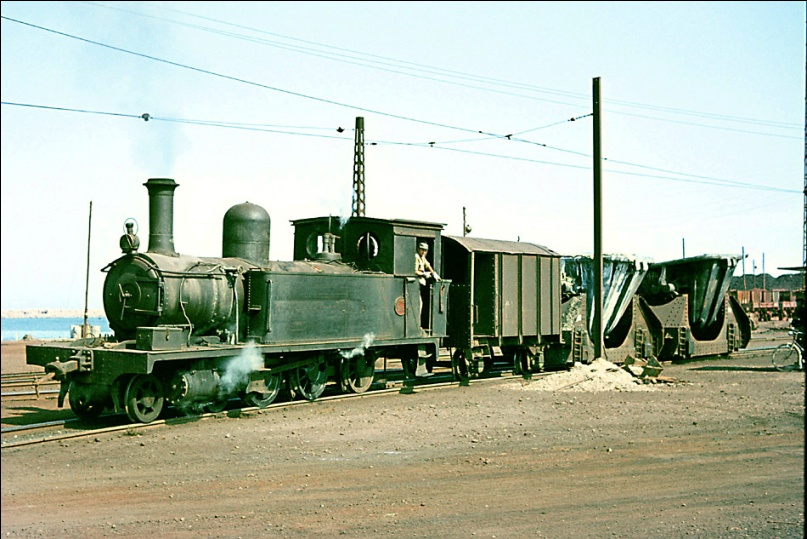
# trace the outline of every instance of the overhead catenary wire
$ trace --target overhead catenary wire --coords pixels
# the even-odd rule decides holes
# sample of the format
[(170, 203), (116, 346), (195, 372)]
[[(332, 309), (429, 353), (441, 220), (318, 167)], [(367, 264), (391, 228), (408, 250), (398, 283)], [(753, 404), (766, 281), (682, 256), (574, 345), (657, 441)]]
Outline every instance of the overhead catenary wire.
[[(349, 137), (295, 132), (266, 128), (270, 127), (287, 127), (296, 129), (333, 130), (333, 128), (304, 126), (277, 126), (273, 124), (250, 124), (244, 123), (157, 117), (149, 114), (131, 114), (30, 104), (3, 101), (0, 104), (5, 105), (120, 117), (161, 121), (256, 131), (280, 134), (349, 140)], [(689, 177), (689, 179), (613, 170), (608, 171), (612, 173), (693, 183), (701, 183), (711, 185), (724, 185), (776, 192), (793, 193), (801, 193), (799, 190), (779, 188), (717, 178), (701, 175), (673, 171), (626, 161), (603, 158), (608, 162)], [(563, 149), (545, 144), (518, 138), (490, 134), (486, 137), (438, 142), (417, 142), (369, 141), (369, 145), (380, 145), (428, 146), (432, 147), (463, 142), (471, 142), (496, 138), (506, 138), (510, 140), (532, 144), (554, 150), (578, 155), (585, 158), (592, 157), (586, 153)], [(443, 149), (478, 155), (533, 162), (542, 164), (584, 169), (588, 167), (534, 159), (515, 157), (489, 152), (444, 148)], [(546, 127), (558, 125), (590, 116), (585, 115), (575, 118), (553, 123)]]
[(0, 16), (0, 19), (6, 20), (87, 43), (132, 55), (196, 72), (213, 76), (298, 97), (332, 105), (348, 108), (366, 113), (376, 114), (382, 116), (450, 129), (469, 132), (478, 132), (480, 131), (445, 124), (372, 109), (293, 91), (205, 69), (196, 67), (119, 47), (114, 46), (22, 21), (5, 16)]
[[(174, 118), (164, 118), (148, 114), (131, 114), (30, 104), (2, 101), (0, 105), (16, 106), (68, 112), (113, 116), (140, 120), (173, 122), (212, 127), (226, 128), (268, 133), (342, 140), (353, 140), (350, 137), (269, 129), (261, 126), (270, 124), (247, 124), (235, 122), (218, 122), (203, 120), (193, 120)], [(762, 190), (763, 191), (791, 193), (802, 193), (798, 190), (780, 188), (673, 171), (623, 161), (604, 159), (605, 161), (679, 175), (685, 176), (689, 178), (679, 178), (609, 169), (608, 173), (691, 183)], [(578, 165), (496, 153), (450, 147), (446, 145), (461, 141), (433, 142), (406, 142), (382, 140), (370, 141), (365, 145), (392, 145), (418, 147), (427, 147), (447, 151), (540, 164), (586, 170), (591, 168), (587, 165)], [(525, 140), (514, 137), (500, 136), (490, 134), (484, 138), (466, 139), (465, 142), (492, 139), (500, 139), (537, 145), (545, 148), (589, 158), (589, 154), (572, 150), (568, 150), (537, 142)], [(300, 129), (333, 130), (333, 128), (321, 127), (299, 127)], [(552, 125), (561, 124), (572, 120), (565, 120)]]
[[(37, 25), (2, 15), (0, 18), (63, 36), (134, 55), (158, 61), (228, 79), (258, 86), (285, 93), (336, 105), (348, 107), (367, 113), (373, 113), (400, 119), (454, 129), (473, 131), (468, 129), (428, 121), (360, 107), (304, 94), (262, 84), (202, 69), (117, 47)], [(802, 128), (798, 125), (781, 122), (777, 122), (710, 113), (691, 111), (653, 105), (644, 105), (637, 103), (625, 101), (612, 100), (611, 103), (619, 103), (629, 106), (674, 113), (715, 119), (723, 121), (733, 121), (794, 130)], [(785, 138), (798, 138), (792, 136), (737, 129), (720, 126), (707, 125), (646, 116), (610, 110), (610, 113), (620, 114), (638, 117), (643, 117), (659, 121), (678, 123), (714, 129), (742, 132), (763, 136), (769, 136)], [(569, 92), (548, 89), (530, 85), (523, 84), (519, 86), (538, 91), (543, 91), (576, 96), (584, 100), (589, 99), (583, 94), (576, 94)], [(515, 83), (510, 83), (496, 79), (489, 79), (503, 85), (518, 85)], [(199, 29), (213, 31), (213, 29), (198, 28), (192, 25), (188, 25), (174, 21), (168, 21), (173, 23), (192, 27)], [(141, 13), (123, 10), (139, 16), (158, 19)], [(275, 35), (270, 32), (249, 28), (251, 31)], [(438, 70), (442, 74), (453, 72), (442, 68)], [(568, 105), (573, 104), (548, 100), (544, 101)], [(416, 66), (427, 67), (422, 64), (405, 62)], [(510, 94), (518, 97), (531, 98), (520, 94)], [(101, 4), (94, 4), (111, 9), (121, 9), (117, 8), (110, 8)], [(215, 20), (222, 24), (233, 24)], [(460, 73), (467, 76), (471, 75), (454, 71), (454, 73)], [(225, 34), (231, 37), (238, 37), (229, 34)], [(248, 28), (238, 25), (232, 25), (244, 28)], [(430, 79), (445, 82), (438, 79)], [(428, 67), (431, 69), (439, 69)]]
[[(3, 19), (99, 46), (187, 69), (227, 79), (305, 98), (399, 119), (445, 128), (485, 135), (483, 138), (454, 140), (441, 143), (433, 141), (417, 143), (403, 143), (391, 141), (370, 141), (368, 145), (385, 144), (392, 144), (435, 147), (441, 144), (453, 144), (487, 139), (504, 139), (538, 146), (583, 157), (591, 157), (585, 153), (561, 148), (538, 142), (525, 139), (515, 136), (585, 118), (592, 115), (587, 114), (565, 120), (515, 133), (504, 135), (431, 121), (369, 109), (271, 86), (215, 72), (109, 45), (7, 17), (2, 15)], [(136, 115), (55, 107), (37, 106), (42, 108), (116, 116), (192, 124), (205, 125), (301, 136), (316, 136), (339, 139), (345, 138), (331, 135), (314, 135), (268, 128), (270, 124), (249, 124), (238, 122), (215, 122), (204, 120), (188, 120), (172, 118), (160, 118), (147, 114)], [(625, 161), (610, 160), (611, 162), (685, 176), (690, 179), (664, 177), (655, 175), (610, 170), (612, 173), (698, 183), (712, 184), (784, 192), (796, 192), (791, 190), (715, 178), (654, 168)], [(457, 149), (453, 147), (453, 151), (552, 165), (579, 168), (574, 165), (493, 153)], [(5, 102), (3, 104), (35, 107), (35, 105)]]
[[(113, 46), (84, 38), (4, 16), (0, 16), (2, 19), (92, 44), (130, 54), (192, 70), (272, 90), (349, 108), (399, 119), (469, 132), (473, 132), (475, 130), (389, 113), (365, 108), (287, 90), (203, 69)], [(790, 125), (779, 122), (766, 122), (745, 118), (705, 113), (698, 113), (667, 107), (647, 106), (647, 108), (669, 111), (677, 111), (684, 114), (691, 113), (695, 115), (717, 117), (724, 119), (733, 118), (737, 121), (760, 123), (768, 125), (774, 125), (791, 127)], [(785, 138), (796, 138), (783, 135), (738, 130), (738, 131), (767, 136), (781, 136)], [(718, 126), (702, 126), (717, 129), (728, 129)], [(690, 125), (700, 125), (702, 124), (688, 123)], [(520, 133), (528, 132), (535, 129), (531, 129)], [(481, 134), (485, 131), (476, 130)], [(638, 103), (632, 106), (640, 106)]]
[[(406, 69), (421, 70), (432, 74), (512, 88), (573, 98), (587, 103), (590, 97), (586, 94), (509, 81), (485, 76), (471, 74), (448, 68), (431, 66), (421, 63), (412, 62), (297, 38), (281, 34), (170, 8), (159, 6), (157, 9), (240, 29), (328, 49), (350, 53), (353, 59), (364, 57), (371, 61), (382, 60), (384, 65), (399, 65)], [(675, 114), (685, 115), (722, 121), (730, 121), (784, 129), (801, 130), (803, 126), (795, 123), (770, 121), (744, 117), (683, 109), (666, 106), (644, 104), (632, 101), (609, 99), (611, 104)], [(294, 48), (254, 37), (181, 22), (101, 3), (91, 3), (94, 5), (172, 24), (183, 26), (258, 43), (284, 48), (305, 54), (313, 54), (323, 52), (301, 47)], [(524, 98), (541, 100), (568, 105), (568, 103), (503, 92), (497, 92)], [(608, 109), (609, 113), (624, 114), (664, 121), (674, 121), (660, 118), (630, 114)], [(736, 129), (686, 122), (679, 122), (689, 125), (728, 130)], [(770, 134), (739, 130), (738, 131), (770, 136), (778, 136)], [(446, 83), (451, 82), (431, 77), (420, 77)], [(489, 91), (495, 90), (467, 85), (462, 86)], [(404, 75), (415, 76), (409, 73), (395, 72)], [(338, 61), (342, 61), (330, 56), (325, 56)]]

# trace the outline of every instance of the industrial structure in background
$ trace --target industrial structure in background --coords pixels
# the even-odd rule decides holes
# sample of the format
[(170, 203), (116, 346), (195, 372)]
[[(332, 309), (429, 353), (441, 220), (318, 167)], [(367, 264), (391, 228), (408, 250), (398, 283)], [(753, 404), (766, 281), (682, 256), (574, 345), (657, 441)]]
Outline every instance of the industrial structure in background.
[(729, 292), (755, 321), (788, 320), (795, 318), (804, 294), (804, 275), (800, 267), (783, 267), (778, 269), (797, 272), (776, 277), (767, 274), (765, 270), (765, 253), (762, 254), (762, 262), (761, 273), (757, 273), (756, 260), (751, 260), (752, 274), (746, 274), (745, 261), (747, 256), (743, 247), (742, 254), (742, 275), (733, 277)]
[(796, 314), (799, 301), (799, 296), (803, 297), (805, 291), (801, 290), (777, 289), (769, 290), (761, 288), (753, 288), (746, 290), (730, 290), (730, 294), (734, 297), (747, 313), (755, 317), (757, 321), (784, 320), (793, 319)]

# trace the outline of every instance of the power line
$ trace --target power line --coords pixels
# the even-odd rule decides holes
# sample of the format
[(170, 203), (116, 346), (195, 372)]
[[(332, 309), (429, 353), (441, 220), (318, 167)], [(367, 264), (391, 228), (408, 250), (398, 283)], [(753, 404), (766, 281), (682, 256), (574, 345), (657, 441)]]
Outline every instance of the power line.
[(99, 111), (50, 106), (29, 104), (23, 103), (8, 102), (2, 101), (0, 104), (5, 105), (25, 107), (52, 110), (72, 112), (89, 114), (104, 115), (133, 118), (144, 119), (141, 115), (118, 113)]
[[(349, 53), (359, 57), (295, 46), (191, 24), (97, 3), (90, 4), (139, 16), (199, 30), (285, 49), (340, 61), (339, 57), (378, 63), (387, 66), (399, 65), (404, 69), (423, 71), (432, 74), (464, 80), (573, 98), (589, 102), (590, 95), (543, 87), (471, 74), (465, 72), (408, 61), (325, 44), (293, 37), (256, 28), (198, 15), (189, 12), (162, 7), (158, 9), (227, 26), (327, 49)], [(607, 102), (612, 104), (723, 121), (730, 121), (784, 129), (800, 130), (802, 126), (796, 124), (675, 108), (671, 107), (645, 104), (629, 101), (611, 99)], [(528, 96), (465, 85), (463, 86), (526, 98), (542, 100), (558, 104), (571, 105), (570, 103), (541, 99)], [(733, 130), (729, 128), (693, 123), (689, 125), (718, 129)], [(451, 81), (429, 77), (420, 77), (446, 83)], [(673, 121), (660, 118), (640, 116), (663, 121)], [(769, 134), (739, 130), (743, 132), (765, 135)], [(399, 74), (414, 76), (414, 74), (392, 71)], [(382, 69), (364, 64), (357, 64), (376, 69)], [(608, 110), (617, 114), (631, 114)], [(347, 62), (356, 65), (355, 62)]]
[(800, 140), (801, 137), (755, 131), (733, 128), (701, 124), (693, 122), (688, 122), (679, 120), (668, 119), (616, 111), (608, 111), (614, 114), (618, 114), (626, 116), (651, 119), (651, 120), (700, 127), (711, 129), (744, 133), (765, 136), (789, 139)]
[[(473, 132), (481, 134), (488, 138), (506, 139), (582, 156), (591, 157), (583, 153), (550, 146), (546, 144), (519, 138), (514, 136), (588, 117), (592, 114), (584, 115), (523, 131), (519, 133), (504, 135), (455, 126), (388, 113), (351, 105), (327, 99), (290, 91), (203, 69), (105, 44), (7, 17), (0, 16), (4, 19), (38, 29), (117, 51), (194, 71), (301, 97), (344, 107), (409, 121), (467, 132)], [(293, 132), (267, 129), (265, 125), (242, 124), (160, 118), (164, 121), (168, 121), (263, 131), (284, 134), (303, 135)], [(746, 183), (686, 174), (681, 174), (707, 181), (703, 183), (716, 183), (741, 187), (780, 190), (776, 188), (768, 188)], [(95, 111), (84, 111), (77, 109), (71, 109), (75, 112), (85, 112), (99, 114), (117, 115), (117, 113), (106, 113)], [(442, 144), (476, 141), (484, 139), (468, 139), (457, 141), (449, 141)], [(409, 143), (414, 146), (427, 144), (432, 147), (441, 143), (430, 142), (426, 143)], [(128, 115), (123, 116), (142, 118), (148, 120), (150, 116), (145, 114), (140, 116)], [(561, 166), (567, 165), (535, 160), (536, 162)], [(497, 155), (483, 152), (468, 152), (483, 155)], [(620, 163), (630, 166), (643, 166), (626, 162)], [(21, 106), (34, 106), (8, 102), (3, 104), (13, 104)], [(71, 110), (54, 107), (43, 107), (58, 110)], [(643, 176), (637, 173), (622, 173), (633, 175)], [(326, 136), (326, 138), (344, 138), (342, 137)], [(680, 174), (670, 171), (662, 171), (667, 173)], [(654, 169), (651, 166), (642, 168)], [(651, 175), (643, 175), (647, 177), (655, 177)], [(681, 178), (676, 181), (686, 181)]]
[(69, 112), (123, 117), (147, 121), (182, 123), (186, 124), (235, 129), (280, 134), (326, 138), (347, 139), (341, 136), (304, 133), (275, 129), (270, 129), (270, 127), (278, 128), (297, 129), (324, 130), (337, 131), (342, 128), (324, 127), (286, 126), (267, 124), (260, 124), (199, 120), (155, 116), (148, 113), (140, 114), (128, 114), (50, 106), (11, 102), (2, 101), (1, 105), (15, 106)]
[[(484, 133), (484, 131), (476, 130), (449, 125), (365, 108), (308, 95), (262, 84), (231, 76), (144, 54), (113, 46), (29, 23), (8, 17), (2, 15), (2, 19), (13, 22), (99, 46), (187, 69), (280, 92), (326, 103), (350, 108), (368, 113), (372, 113), (403, 120), (468, 132)], [(738, 117), (708, 113), (689, 111), (667, 107), (644, 105), (628, 102), (620, 102), (631, 106), (683, 114), (687, 114), (716, 119), (752, 123), (773, 127), (790, 128), (788, 124)], [(633, 114), (617, 111), (609, 111), (618, 114), (639, 117), (669, 122), (721, 130), (742, 132), (752, 134), (785, 138), (797, 138), (783, 135), (715, 126), (673, 120)], [(174, 21), (167, 21), (171, 23), (222, 34), (221, 31)], [(520, 86), (538, 91), (562, 93), (571, 96), (572, 92), (564, 92), (526, 85)], [(241, 27), (252, 31), (276, 35), (272, 33), (228, 23), (214, 19), (207, 19), (224, 24)], [(128, 12), (139, 16), (161, 20), (160, 18), (101, 5), (105, 8)], [(225, 35), (241, 39), (245, 37), (227, 33)], [(521, 134), (532, 131), (538, 128), (534, 128), (518, 133)], [(511, 83), (497, 81), (498, 84), (506, 85)], [(519, 94), (510, 94), (520, 97), (530, 97)], [(553, 101), (549, 101), (566, 105), (572, 104)], [(417, 64), (406, 62), (418, 66), (423, 66), (423, 64)], [(441, 70), (441, 72), (451, 72), (451, 70)], [(285, 36), (281, 36), (287, 39), (296, 39)], [(621, 103), (615, 99), (613, 103)], [(250, 37), (251, 42), (256, 40)], [(318, 44), (318, 46), (327, 46)], [(447, 82), (438, 79), (441, 82)], [(341, 50), (348, 50), (335, 48)]]
[[(147, 121), (160, 121), (261, 132), (342, 140), (352, 140), (347, 137), (270, 129), (266, 127), (285, 127), (268, 124), (256, 124), (173, 118), (156, 116), (146, 113), (140, 115), (30, 104), (3, 101), (0, 105), (15, 106), (59, 111), (122, 117)], [(649, 174), (635, 173), (609, 169), (608, 173), (692, 183), (763, 190), (772, 192), (799, 193), (802, 191), (779, 188), (672, 171), (623, 161), (604, 159), (608, 162), (690, 177), (689, 179)], [(577, 165), (495, 153), (446, 147), (447, 143), (384, 141), (379, 140), (366, 142), (367, 145), (392, 145), (431, 148), (462, 153), (556, 166), (586, 170), (591, 168), (587, 165)], [(591, 158), (589, 154), (560, 148), (540, 143), (502, 136), (479, 139), (468, 139), (468, 141), (496, 138), (529, 143), (557, 151), (574, 154), (582, 157)], [(300, 129), (332, 130), (335, 128), (319, 127), (296, 127)], [(557, 124), (573, 120), (566, 120)], [(576, 119), (589, 116), (585, 115)]]
[(337, 101), (296, 92), (208, 70), (141, 53), (91, 40), (63, 32), (58, 31), (4, 16), (0, 16), (0, 18), (34, 28), (105, 48), (185, 69), (197, 72), (274, 91), (319, 102), (348, 108), (367, 113), (439, 127), (461, 131), (479, 133), (483, 131), (459, 127), (385, 112), (343, 103)]

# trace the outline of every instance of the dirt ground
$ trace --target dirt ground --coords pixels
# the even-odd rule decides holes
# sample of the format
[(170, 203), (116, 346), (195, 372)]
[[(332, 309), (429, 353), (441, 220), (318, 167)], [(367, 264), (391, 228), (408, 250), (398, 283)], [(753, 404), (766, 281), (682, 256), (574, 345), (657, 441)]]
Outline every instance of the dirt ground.
[[(538, 380), (501, 379), (437, 390), (417, 389), (411, 394), (387, 394), (337, 402), (329, 401), (138, 430), (101, 434), (89, 438), (2, 449), (2, 537), (62, 538), (141, 537), (192, 538), (428, 537), (453, 538), (620, 538), (783, 538), (804, 537), (805, 481), (805, 373), (772, 371), (767, 350), (755, 355), (666, 365), (662, 374), (678, 383), (635, 386), (546, 385)], [(4, 403), (4, 413), (40, 413), (48, 405), (41, 400)], [(2, 343), (3, 373), (20, 365), (13, 346)], [(751, 346), (771, 346), (764, 331), (755, 333)]]

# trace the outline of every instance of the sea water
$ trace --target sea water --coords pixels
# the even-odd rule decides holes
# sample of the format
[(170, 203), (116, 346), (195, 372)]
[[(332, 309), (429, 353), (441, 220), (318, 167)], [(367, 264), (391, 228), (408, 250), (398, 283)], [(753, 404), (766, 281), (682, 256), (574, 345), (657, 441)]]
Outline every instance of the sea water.
[[(19, 340), (27, 335), (34, 339), (42, 340), (47, 339), (72, 339), (71, 326), (80, 326), (84, 324), (84, 317), (72, 317), (70, 318), (2, 318), (0, 322), (2, 327), (2, 341), (13, 340)], [(101, 334), (107, 335), (112, 333), (108, 321), (105, 317), (88, 317), (88, 326), (99, 326)]]

